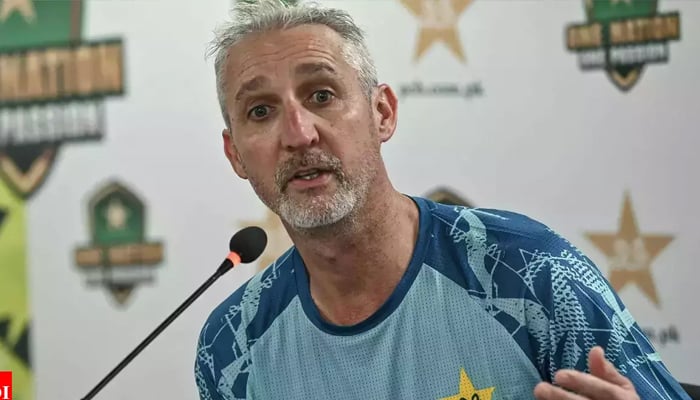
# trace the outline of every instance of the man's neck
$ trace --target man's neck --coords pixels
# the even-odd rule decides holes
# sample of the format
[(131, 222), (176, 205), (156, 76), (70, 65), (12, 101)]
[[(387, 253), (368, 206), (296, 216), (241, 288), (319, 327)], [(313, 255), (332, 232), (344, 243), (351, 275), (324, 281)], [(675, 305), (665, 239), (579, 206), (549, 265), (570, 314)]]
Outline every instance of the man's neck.
[(413, 200), (393, 190), (390, 195), (369, 198), (363, 210), (355, 217), (351, 228), (329, 235), (303, 235), (290, 233), (305, 263), (310, 279), (309, 285), (312, 297), (323, 318), (337, 325), (354, 325), (371, 316), (389, 297), (402, 277), (411, 259), (418, 232), (418, 209)]

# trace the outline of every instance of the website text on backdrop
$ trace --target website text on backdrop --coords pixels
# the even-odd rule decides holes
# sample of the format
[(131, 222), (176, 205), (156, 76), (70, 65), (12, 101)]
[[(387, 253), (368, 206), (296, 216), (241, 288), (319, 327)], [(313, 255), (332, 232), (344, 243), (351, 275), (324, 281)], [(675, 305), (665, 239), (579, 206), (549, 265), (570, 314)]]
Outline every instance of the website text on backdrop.
[(194, 369), (200, 399), (394, 399), (573, 399), (564, 388), (590, 399), (689, 399), (614, 291), (590, 259), (544, 224), (516, 212), (450, 206), (399, 192), (392, 185), (382, 159), (380, 147), (393, 136), (397, 123), (397, 97), (390, 86), (379, 83), (361, 31), (346, 12), (301, 2), (262, 0), (236, 2), (233, 20), (218, 31), (213, 47), (218, 95), (224, 120), (223, 147), (236, 175), (249, 181), (260, 200), (280, 217), (294, 245), (267, 268), (250, 279), (212, 311), (200, 332)]

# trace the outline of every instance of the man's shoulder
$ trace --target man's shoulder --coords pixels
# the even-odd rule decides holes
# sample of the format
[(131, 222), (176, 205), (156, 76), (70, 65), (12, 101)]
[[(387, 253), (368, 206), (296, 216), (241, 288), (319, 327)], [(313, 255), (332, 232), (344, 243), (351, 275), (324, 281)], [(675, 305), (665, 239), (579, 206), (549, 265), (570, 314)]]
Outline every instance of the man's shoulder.
[[(276, 318), (280, 316), (296, 294), (296, 285), (294, 281), (294, 256), (295, 248), (291, 247), (272, 263), (252, 276), (212, 310), (208, 316), (202, 329), (200, 340), (211, 343), (221, 340), (227, 337), (236, 336), (238, 332), (245, 332), (248, 343), (262, 336)], [(238, 343), (238, 345), (247, 345), (247, 343)], [(222, 335), (222, 330), (227, 332)]]
[(505, 284), (518, 294), (525, 287), (536, 292), (547, 291), (553, 279), (571, 278), (572, 274), (595, 275), (595, 280), (601, 279), (600, 272), (591, 260), (571, 242), (545, 223), (524, 213), (495, 208), (475, 208), (437, 203), (428, 200), (432, 220), (433, 250), (427, 263), (454, 277), (459, 271), (473, 277), (462, 283), (472, 290), (475, 283), (485, 287), (480, 290), (491, 290), (490, 285), (501, 285), (500, 293), (506, 293)]
[(226, 398), (245, 398), (247, 381), (251, 364), (251, 350), (254, 345), (269, 329), (273, 323), (280, 317), (296, 295), (296, 285), (294, 271), (296, 250), (293, 246), (263, 270), (255, 274), (212, 310), (202, 327), (198, 338), (195, 368), (195, 374), (201, 398), (212, 398), (214, 392), (225, 394)]
[(524, 213), (511, 210), (496, 208), (472, 207), (461, 205), (454, 205), (441, 203), (426, 199), (432, 218), (439, 224), (438, 229), (444, 229), (451, 237), (470, 236), (482, 237), (488, 242), (518, 242), (531, 244), (538, 243), (545, 245), (564, 239), (542, 221)]

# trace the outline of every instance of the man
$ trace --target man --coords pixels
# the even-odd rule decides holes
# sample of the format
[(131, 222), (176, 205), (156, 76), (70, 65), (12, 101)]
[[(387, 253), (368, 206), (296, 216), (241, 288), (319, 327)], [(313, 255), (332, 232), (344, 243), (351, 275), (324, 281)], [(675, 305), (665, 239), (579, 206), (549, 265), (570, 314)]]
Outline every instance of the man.
[(513, 212), (448, 206), (398, 192), (392, 185), (380, 155), (380, 146), (392, 137), (397, 123), (397, 97), (388, 85), (379, 84), (361, 32), (345, 12), (302, 5), (285, 6), (280, 0), (237, 3), (234, 22), (221, 30), (213, 47), (219, 99), (226, 127), (223, 132), (224, 151), (238, 177), (248, 180), (263, 203), (279, 215), (295, 246), (247, 282), (211, 313), (200, 334), (194, 372), (201, 399), (640, 399), (688, 399), (617, 296), (589, 259), (543, 224)]

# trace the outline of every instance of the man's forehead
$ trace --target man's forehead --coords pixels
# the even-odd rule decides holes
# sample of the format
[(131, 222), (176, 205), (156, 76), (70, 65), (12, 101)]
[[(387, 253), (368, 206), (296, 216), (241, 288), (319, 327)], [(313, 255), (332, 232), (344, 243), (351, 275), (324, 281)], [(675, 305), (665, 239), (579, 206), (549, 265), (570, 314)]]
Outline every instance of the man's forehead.
[(324, 75), (337, 78), (341, 78), (343, 74), (350, 72), (343, 53), (342, 43), (336, 33), (328, 28), (324, 30), (314, 26), (305, 26), (282, 31), (265, 32), (246, 39), (229, 49), (229, 59), (226, 71), (229, 95), (234, 95), (237, 100), (243, 95), (238, 92), (255, 90), (270, 84), (275, 79), (282, 76), (302, 79), (312, 75)]
[(289, 68), (291, 64), (303, 58), (321, 58), (333, 65), (343, 62), (343, 44), (339, 34), (327, 27), (320, 25), (303, 25), (297, 27), (280, 30), (274, 30), (250, 35), (228, 49), (228, 62), (227, 68), (230, 73), (238, 75), (244, 74), (250, 69), (256, 69), (256, 67), (283, 66)]

